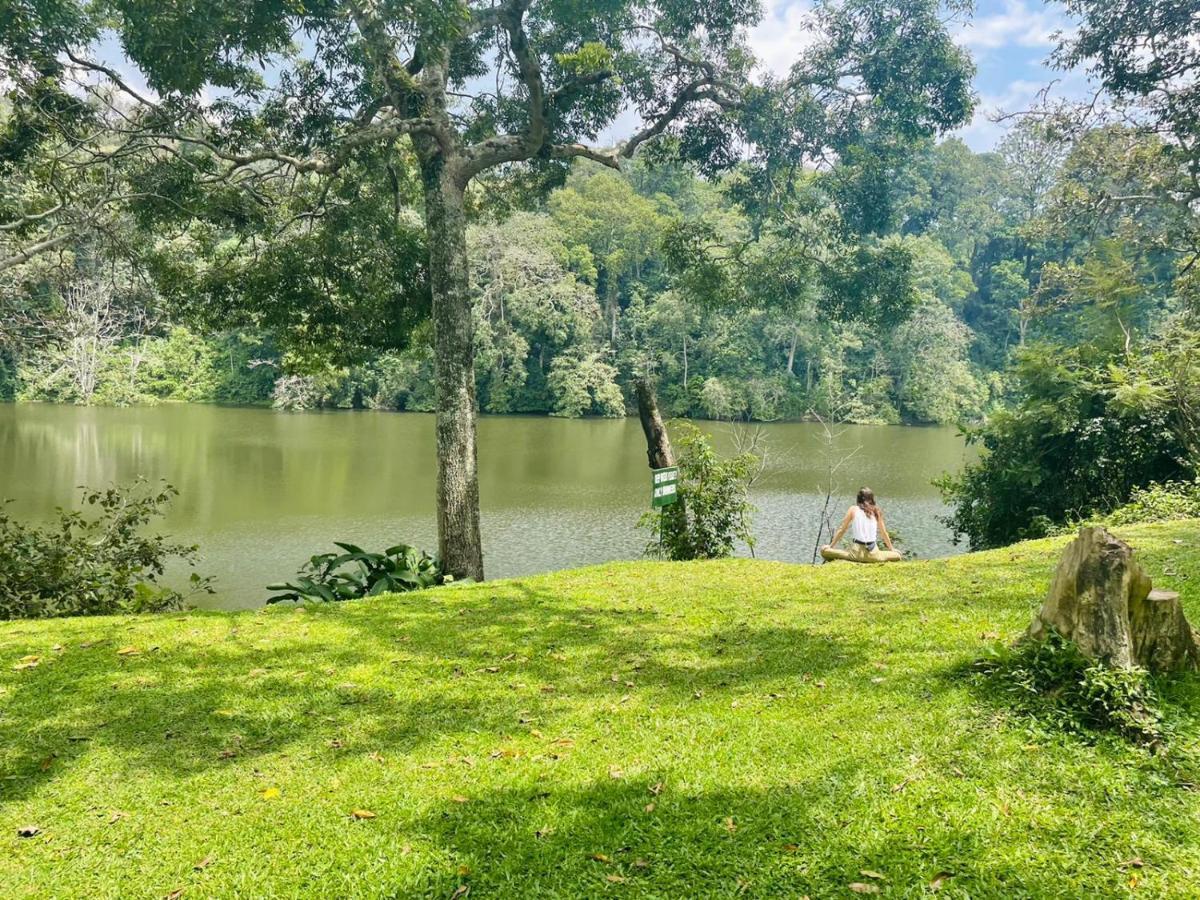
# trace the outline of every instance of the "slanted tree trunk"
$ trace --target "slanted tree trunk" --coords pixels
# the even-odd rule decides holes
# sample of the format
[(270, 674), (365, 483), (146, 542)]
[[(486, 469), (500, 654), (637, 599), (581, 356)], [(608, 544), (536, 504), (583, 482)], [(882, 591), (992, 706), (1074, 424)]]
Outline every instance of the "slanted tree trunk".
[[(649, 376), (641, 376), (635, 380), (635, 392), (639, 415), (647, 445), (648, 465), (653, 470), (677, 465), (667, 430), (658, 406), (655, 385)], [(686, 503), (681, 495), (675, 503), (662, 508), (662, 529), (679, 534), (687, 527)]]
[(649, 376), (642, 376), (635, 381), (635, 389), (639, 416), (647, 444), (648, 463), (651, 469), (660, 469), (676, 465), (668, 433), (659, 410), (655, 387)]
[(421, 162), (426, 211), (434, 330), (437, 457), (437, 503), (439, 554), (446, 572), (458, 579), (483, 580), (476, 442), (474, 358), (474, 324), (469, 290), (463, 181), (440, 153), (424, 153)]
[(1084, 527), (1060, 559), (1047, 599), (1026, 633), (1027, 639), (1043, 640), (1052, 629), (1075, 643), (1086, 657), (1116, 668), (1141, 667), (1156, 673), (1200, 668), (1200, 642), (1184, 615), (1177, 593), (1152, 590), (1151, 580), (1133, 557), (1133, 549), (1101, 527)]

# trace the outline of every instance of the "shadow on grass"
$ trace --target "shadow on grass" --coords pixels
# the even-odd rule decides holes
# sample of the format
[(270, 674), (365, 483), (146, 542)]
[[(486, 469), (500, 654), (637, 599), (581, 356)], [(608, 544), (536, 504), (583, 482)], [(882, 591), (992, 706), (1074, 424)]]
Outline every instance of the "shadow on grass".
[[(835, 897), (853, 896), (850, 884), (867, 882), (894, 896), (924, 896), (946, 885), (942, 897), (1061, 896), (1064, 874), (1057, 868), (1059, 852), (1103, 859), (1110, 841), (1123, 853), (1120, 835), (1108, 835), (1090, 843), (1016, 824), (1000, 845), (986, 815), (980, 817), (973, 792), (936, 794), (922, 799), (864, 787), (862, 760), (850, 758), (769, 788), (735, 785), (715, 790), (688, 789), (687, 784), (649, 777), (623, 782), (595, 782), (577, 789), (537, 792), (526, 789), (491, 792), (416, 820), (412, 828), (468, 874), (446, 871), (418, 887), (436, 897), (470, 886), (472, 896)], [(1118, 888), (1124, 875), (1114, 866), (1101, 864), (1072, 872), (1069, 892)], [(1108, 801), (1078, 798), (1078, 816), (1102, 820), (1111, 812)]]
[[(49, 664), (22, 673), (8, 673), (0, 739), (0, 801), (13, 801), (60, 776), (89, 748), (114, 749), (131, 776), (150, 768), (180, 778), (299, 746), (306, 753), (411, 753), (447, 734), (512, 733), (524, 716), (535, 715), (545, 728), (558, 717), (636, 690), (665, 705), (689, 702), (698, 690), (713, 695), (765, 681), (820, 676), (838, 669), (863, 665), (864, 652), (855, 642), (794, 627), (737, 626), (680, 631), (670, 619), (652, 611), (573, 603), (524, 587), (521, 599), (444, 594), (432, 603), (417, 595), (365, 605), (347, 604), (298, 612), (213, 620), (187, 618), (155, 621), (110, 622), (88, 647), (69, 646)], [(150, 626), (163, 646), (123, 657), (117, 650), (142, 626)], [(287, 625), (282, 637), (271, 632), (279, 622)]]

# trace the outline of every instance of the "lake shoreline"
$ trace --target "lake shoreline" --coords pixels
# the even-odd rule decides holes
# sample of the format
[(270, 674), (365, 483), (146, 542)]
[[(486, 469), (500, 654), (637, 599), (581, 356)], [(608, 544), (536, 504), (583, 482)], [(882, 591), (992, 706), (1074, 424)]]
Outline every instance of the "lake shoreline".
[[(343, 409), (295, 415), (257, 407), (170, 403), (151, 406), (107, 407), (20, 403), (0, 407), (0, 494), (14, 498), (13, 513), (31, 521), (44, 521), (56, 506), (74, 506), (80, 485), (101, 486), (144, 478), (170, 481), (180, 492), (160, 530), (201, 549), (201, 574), (217, 576), (215, 604), (225, 608), (259, 606), (268, 594), (265, 585), (290, 579), (310, 556), (332, 550), (334, 541), (348, 541), (374, 551), (397, 543), (436, 548), (434, 416), (430, 415), (334, 415)], [(649, 536), (636, 525), (650, 501), (644, 439), (637, 419), (493, 415), (479, 417), (479, 455), (485, 571), (489, 579), (522, 576), (617, 560), (640, 559)], [(832, 447), (822, 426), (811, 423), (767, 423), (745, 426), (764, 431), (769, 465), (752, 492), (756, 557), (809, 564), (826, 488), (828, 453), (857, 455), (835, 484), (833, 507), (840, 513), (861, 484), (877, 491), (900, 542), (925, 559), (961, 553), (938, 518), (948, 511), (930, 481), (945, 472), (957, 470), (971, 452), (954, 428), (836, 425)], [(704, 419), (696, 422), (722, 454), (733, 453), (736, 426)]]

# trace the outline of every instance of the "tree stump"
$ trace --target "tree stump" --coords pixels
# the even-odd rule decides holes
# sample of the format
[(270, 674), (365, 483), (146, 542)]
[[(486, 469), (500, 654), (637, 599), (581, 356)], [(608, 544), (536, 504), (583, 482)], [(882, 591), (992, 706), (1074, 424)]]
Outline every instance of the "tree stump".
[(1200, 668), (1200, 640), (1186, 619), (1177, 593), (1153, 590), (1150, 578), (1133, 558), (1133, 549), (1101, 527), (1084, 527), (1062, 556), (1044, 604), (1027, 631), (1026, 639), (1043, 640), (1051, 629), (1075, 643), (1086, 657), (1116, 668), (1140, 667), (1156, 673)]

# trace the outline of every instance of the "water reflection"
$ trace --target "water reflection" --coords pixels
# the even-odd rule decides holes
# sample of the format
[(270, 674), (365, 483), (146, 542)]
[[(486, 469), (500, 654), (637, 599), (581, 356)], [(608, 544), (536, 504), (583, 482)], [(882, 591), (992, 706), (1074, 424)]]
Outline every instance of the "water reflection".
[[(101, 485), (135, 477), (166, 478), (182, 491), (166, 524), (173, 535), (202, 545), (206, 571), (218, 575), (221, 606), (248, 606), (262, 601), (265, 583), (290, 575), (300, 560), (340, 538), (377, 546), (400, 540), (433, 546), (434, 428), (430, 415), (365, 412), (278, 413), (267, 410), (178, 405), (128, 409), (93, 409), (43, 405), (0, 405), (0, 496), (14, 497), (16, 514), (43, 519), (58, 505), (73, 503), (78, 485)], [(641, 430), (636, 420), (564, 420), (536, 417), (484, 417), (480, 423), (480, 466), (486, 565), (492, 578), (638, 556), (646, 538), (634, 525), (648, 502), (648, 479)], [(929, 480), (962, 464), (965, 450), (953, 429), (854, 427), (839, 432), (838, 453), (861, 448), (841, 477), (837, 507), (843, 509), (860, 483), (873, 486), (889, 513), (889, 525), (924, 557), (956, 552), (937, 517), (945, 511)], [(764, 558), (810, 561), (825, 475), (825, 452), (819, 425), (777, 424), (764, 426), (771, 464), (755, 488), (757, 555)], [(728, 426), (702, 423), (725, 453), (733, 446)]]

